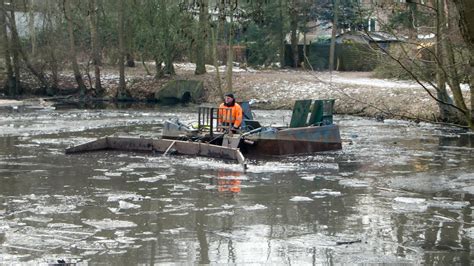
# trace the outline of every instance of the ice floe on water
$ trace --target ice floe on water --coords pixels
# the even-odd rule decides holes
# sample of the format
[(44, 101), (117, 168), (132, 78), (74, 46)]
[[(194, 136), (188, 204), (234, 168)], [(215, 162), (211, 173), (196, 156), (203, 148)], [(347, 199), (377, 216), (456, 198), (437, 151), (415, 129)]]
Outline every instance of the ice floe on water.
[(118, 177), (122, 176), (123, 173), (121, 172), (105, 172), (105, 176), (110, 177)]
[(52, 218), (36, 216), (29, 216), (31, 217), (26, 217), (22, 219), (22, 221), (27, 222), (37, 223), (41, 223), (46, 224), (52, 221), (53, 220)]
[(232, 216), (234, 215), (234, 211), (222, 211), (218, 212), (205, 214), (207, 216), (220, 216), (218, 217), (227, 216)]
[(473, 240), (474, 240), (474, 227), (470, 227), (472, 228), (468, 228), (464, 230), (465, 232), (465, 236)]
[(313, 181), (315, 181), (313, 180), (317, 177), (314, 175), (307, 175), (299, 177), (304, 180)]
[(242, 209), (247, 211), (262, 210), (269, 208), (264, 205), (260, 204), (256, 204), (252, 206), (242, 206)]
[(306, 202), (315, 201), (312, 198), (303, 196), (292, 196), (294, 197), (290, 198), (290, 201), (297, 202)]
[(141, 201), (145, 198), (143, 196), (133, 193), (118, 193), (114, 194), (110, 193), (107, 195), (107, 202), (115, 202), (123, 200), (137, 201)]
[(118, 228), (124, 228), (137, 227), (137, 224), (133, 222), (120, 220), (105, 219), (101, 220), (89, 219), (88, 219), (81, 221), (85, 224), (96, 228), (102, 230), (114, 230)]
[(247, 171), (247, 172), (252, 173), (276, 173), (292, 171), (300, 169), (300, 165), (296, 163), (292, 163), (270, 162), (263, 162), (265, 163), (253, 165), (255, 164), (250, 165), (248, 170)]
[(110, 177), (99, 175), (95, 176), (94, 176), (87, 178), (90, 180), (101, 180), (106, 181), (111, 180), (111, 177)]
[(5, 234), (3, 246), (19, 250), (33, 252), (42, 252), (68, 246), (78, 241), (83, 240), (91, 236), (96, 232), (93, 230), (82, 228), (72, 228), (66, 229), (50, 228), (25, 226), (17, 229), (7, 231)]
[(465, 174), (461, 174), (455, 179), (458, 181), (470, 181), (474, 182), (474, 173), (463, 173)]
[(474, 195), (474, 186), (465, 186), (467, 187), (463, 187), (461, 190), (464, 192), (468, 193), (472, 195)]
[(466, 201), (453, 201), (444, 199), (438, 200), (434, 199), (428, 201), (428, 206), (431, 207), (445, 209), (462, 209), (467, 207), (470, 206), (470, 203)]
[(341, 179), (340, 181), (339, 179), (339, 184), (346, 187), (358, 188), (362, 188), (369, 187), (369, 183), (368, 181), (351, 179)]
[(81, 228), (82, 226), (76, 224), (62, 223), (51, 223), (47, 224), (48, 229), (49, 228), (58, 229), (66, 229)]
[(120, 200), (119, 203), (119, 208), (120, 210), (133, 209), (137, 209), (141, 208), (141, 206), (136, 204), (130, 203), (126, 201), (122, 200)]
[(427, 202), (425, 201), (427, 200), (423, 198), (419, 198), (401, 197), (397, 197), (393, 200), (396, 202), (402, 203), (405, 204), (419, 204)]
[(392, 208), (395, 210), (403, 212), (423, 212), (427, 210), (428, 208), (428, 204), (425, 198), (420, 198), (400, 197), (396, 197), (393, 202)]
[(321, 189), (323, 190), (315, 191), (311, 192), (312, 195), (314, 195), (314, 198), (320, 198), (328, 196), (340, 196), (343, 194), (339, 191), (335, 191), (330, 189)]
[(143, 182), (147, 182), (152, 183), (162, 180), (166, 180), (167, 179), (167, 175), (162, 174), (157, 176), (151, 177), (145, 177), (139, 178), (139, 181)]

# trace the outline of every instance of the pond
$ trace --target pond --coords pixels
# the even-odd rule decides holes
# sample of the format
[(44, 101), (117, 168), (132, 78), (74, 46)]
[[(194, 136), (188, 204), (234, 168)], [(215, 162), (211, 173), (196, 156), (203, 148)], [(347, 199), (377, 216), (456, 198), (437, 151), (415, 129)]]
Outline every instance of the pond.
[[(60, 260), (82, 264), (128, 265), (166, 263), (207, 264), (352, 264), (357, 263), (470, 264), (474, 242), (473, 212), (474, 176), (474, 135), (452, 128), (393, 120), (379, 121), (349, 116), (335, 116), (335, 122), (340, 125), (343, 147), (341, 151), (299, 156), (250, 161), (248, 170), (244, 173), (239, 165), (214, 159), (179, 156), (168, 156), (110, 151), (65, 155), (65, 148), (119, 132), (152, 137), (159, 137), (164, 120), (177, 117), (186, 124), (197, 120), (196, 107), (158, 107), (120, 109), (82, 109), (26, 108), (0, 110), (0, 264), (48, 264)], [(264, 124), (288, 124), (291, 114), (288, 110), (270, 111), (254, 110), (256, 118)]]

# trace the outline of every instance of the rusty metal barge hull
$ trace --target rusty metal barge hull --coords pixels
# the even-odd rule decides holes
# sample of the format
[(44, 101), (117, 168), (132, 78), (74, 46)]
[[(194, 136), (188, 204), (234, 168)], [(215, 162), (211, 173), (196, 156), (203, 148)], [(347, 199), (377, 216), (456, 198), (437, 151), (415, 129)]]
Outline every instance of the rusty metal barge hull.
[(156, 139), (136, 137), (110, 136), (76, 146), (65, 149), (66, 154), (89, 152), (93, 151), (112, 150), (155, 153), (181, 155), (200, 156), (213, 158), (217, 158), (236, 161), (245, 166), (245, 159), (239, 149), (232, 148), (214, 145), (206, 143), (184, 141), (164, 139)]
[(253, 157), (262, 155), (271, 156), (309, 154), (318, 152), (340, 150), (342, 147), (338, 125), (333, 125), (299, 128), (291, 128), (269, 131), (263, 131), (257, 134), (250, 135), (247, 139), (252, 140), (252, 144), (243, 143), (242, 150), (246, 155)]

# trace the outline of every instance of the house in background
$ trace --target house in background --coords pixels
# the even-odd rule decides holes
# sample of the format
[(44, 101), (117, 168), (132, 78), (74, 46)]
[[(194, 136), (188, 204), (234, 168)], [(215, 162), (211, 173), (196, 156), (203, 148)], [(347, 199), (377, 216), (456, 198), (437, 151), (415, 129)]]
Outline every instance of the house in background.
[(385, 50), (389, 49), (391, 44), (396, 44), (407, 40), (403, 37), (399, 37), (389, 33), (378, 31), (366, 31), (368, 32), (360, 31), (350, 31), (337, 35), (336, 40), (336, 44), (351, 44), (349, 43), (365, 44), (369, 45), (372, 49), (381, 49)]

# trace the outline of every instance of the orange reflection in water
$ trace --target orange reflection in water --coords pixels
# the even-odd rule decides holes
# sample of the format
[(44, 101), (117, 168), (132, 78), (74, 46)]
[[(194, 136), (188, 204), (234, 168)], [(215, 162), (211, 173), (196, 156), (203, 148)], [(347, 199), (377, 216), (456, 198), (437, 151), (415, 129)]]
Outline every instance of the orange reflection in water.
[(224, 171), (220, 170), (216, 179), (217, 181), (217, 188), (218, 192), (228, 192), (237, 193), (241, 192), (241, 173), (237, 172), (229, 171)]

